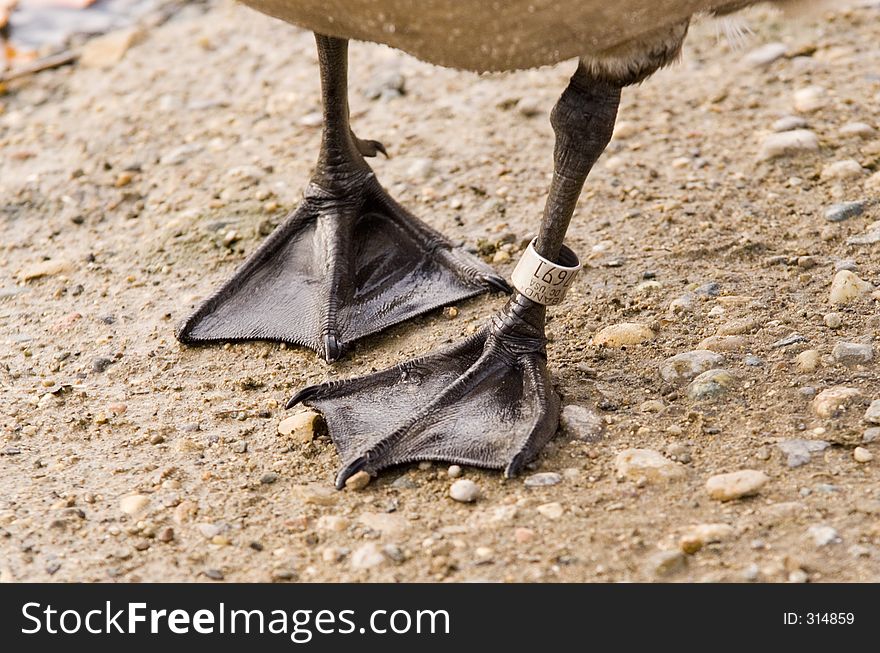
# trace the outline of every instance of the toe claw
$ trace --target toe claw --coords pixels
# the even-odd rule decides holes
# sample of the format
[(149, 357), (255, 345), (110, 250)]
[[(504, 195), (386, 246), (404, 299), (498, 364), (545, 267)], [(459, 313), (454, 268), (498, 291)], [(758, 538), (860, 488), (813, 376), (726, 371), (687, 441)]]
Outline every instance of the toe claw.
[(341, 469), (337, 475), (335, 483), (335, 486), (337, 490), (343, 489), (347, 480), (366, 466), (367, 462), (364, 457), (359, 457)]
[(502, 277), (498, 275), (486, 275), (485, 280), (490, 286), (499, 291), (508, 294), (512, 294), (513, 290), (509, 283)]
[(338, 360), (342, 354), (342, 346), (338, 338), (335, 334), (324, 334), (324, 354), (325, 360), (329, 363)]
[(305, 402), (317, 395), (321, 388), (321, 385), (311, 385), (300, 390), (290, 398), (285, 407), (287, 410), (299, 404)]

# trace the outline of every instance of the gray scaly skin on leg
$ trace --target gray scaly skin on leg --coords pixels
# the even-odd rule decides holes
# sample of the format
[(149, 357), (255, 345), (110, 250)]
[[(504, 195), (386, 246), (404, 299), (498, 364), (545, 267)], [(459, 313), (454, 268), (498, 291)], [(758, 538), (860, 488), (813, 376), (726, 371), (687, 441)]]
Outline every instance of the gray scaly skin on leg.
[(301, 204), (213, 296), (209, 297), (177, 330), (178, 339), (187, 344), (244, 340), (270, 340), (310, 347), (330, 362), (340, 357), (351, 342), (426, 312), (494, 289), (509, 292), (509, 285), (489, 267), (460, 248), (454, 248), (443, 236), (410, 214), (382, 189), (364, 158), (386, 150), (380, 142), (358, 139), (350, 129), (347, 84), (347, 40), (316, 35), (322, 84), (324, 123), (319, 160)]
[[(322, 411), (343, 463), (335, 483), (341, 488), (348, 477), (361, 470), (374, 474), (389, 466), (421, 460), (435, 460), (503, 470), (506, 476), (514, 476), (533, 460), (556, 432), (561, 402), (554, 392), (547, 369), (545, 326), (546, 308), (517, 292), (478, 334), (448, 348), (368, 376), (309, 387), (292, 398), (287, 407), (302, 403)], [(536, 246), (538, 253), (549, 260), (559, 260), (565, 235), (578, 198), (589, 171), (610, 140), (620, 99), (621, 86), (591, 75), (581, 64), (550, 116), (556, 136), (553, 177)]]

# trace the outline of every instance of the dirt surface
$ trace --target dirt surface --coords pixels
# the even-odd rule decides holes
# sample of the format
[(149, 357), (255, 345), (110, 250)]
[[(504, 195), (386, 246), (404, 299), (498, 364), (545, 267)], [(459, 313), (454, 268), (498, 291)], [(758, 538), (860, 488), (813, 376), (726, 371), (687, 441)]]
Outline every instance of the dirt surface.
[[(862, 417), (869, 402), (880, 397), (880, 374), (870, 345), (880, 333), (877, 291), (832, 306), (828, 291), (839, 268), (880, 284), (880, 262), (871, 229), (880, 211), (871, 201), (880, 194), (880, 9), (874, 5), (796, 25), (763, 11), (748, 14), (754, 35), (737, 51), (707, 22), (694, 27), (681, 64), (624, 93), (617, 136), (592, 173), (568, 240), (587, 267), (548, 326), (548, 352), (562, 401), (589, 409), (605, 423), (602, 439), (590, 443), (562, 431), (535, 465), (554, 484), (534, 487), (491, 471), (463, 470), (482, 492), (473, 505), (452, 501), (446, 466), (424, 465), (387, 471), (361, 491), (332, 491), (337, 459), (329, 440), (298, 444), (276, 433), (288, 397), (302, 385), (382, 368), (470, 333), (505, 301), (499, 294), (462, 303), (454, 320), (436, 312), (361, 342), (344, 361), (328, 367), (311, 352), (262, 343), (186, 349), (174, 340), (173, 326), (228, 275), (298, 201), (318, 151), (319, 86), (312, 36), (228, 2), (189, 8), (132, 42), (123, 59), (50, 71), (9, 84), (0, 107), (0, 577), (15, 581), (394, 580), (592, 581), (663, 580), (868, 581), (880, 577), (880, 446)], [(551, 169), (552, 135), (546, 116), (574, 68), (571, 63), (534, 71), (482, 77), (428, 66), (384, 47), (352, 45), (353, 126), (361, 137), (383, 140), (393, 157), (373, 164), (382, 183), (404, 204), (452, 239), (481, 249), (510, 275), (520, 243), (536, 230)], [(729, 337), (701, 345), (723, 350), (721, 394), (697, 401), (682, 381), (660, 376), (661, 363), (719, 333)], [(818, 138), (817, 150), (760, 161), (760, 152), (779, 117), (798, 115)], [(705, 486), (710, 476), (747, 468), (767, 475), (754, 496), (721, 502)], [(594, 344), (599, 329), (626, 321), (648, 326), (656, 337), (621, 349)], [(819, 417), (812, 397), (836, 385), (856, 388), (843, 409)], [(862, 214), (834, 223), (824, 213), (832, 203), (866, 200)], [(617, 456), (628, 449), (651, 449), (655, 467), (626, 469)], [(755, 50), (769, 43), (786, 44), (786, 54), (769, 63), (755, 63)]]

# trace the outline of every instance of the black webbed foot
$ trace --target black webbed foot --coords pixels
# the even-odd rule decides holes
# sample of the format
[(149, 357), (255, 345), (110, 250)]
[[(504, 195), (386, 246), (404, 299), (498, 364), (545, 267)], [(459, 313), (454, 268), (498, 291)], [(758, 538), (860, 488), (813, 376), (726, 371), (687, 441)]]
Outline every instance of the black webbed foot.
[(486, 265), (460, 248), (454, 248), (438, 233), (410, 214), (383, 190), (371, 172), (361, 172), (331, 192), (313, 183), (305, 193), (304, 201), (216, 293), (206, 301), (178, 328), (177, 337), (188, 345), (215, 341), (264, 340), (285, 342), (312, 348), (330, 361), (339, 358), (351, 342), (441, 306), (460, 301), (494, 288), (509, 291), (507, 283)]
[(555, 433), (561, 404), (551, 385), (546, 367), (543, 308), (517, 293), (489, 324), (468, 339), (437, 352), (367, 376), (305, 388), (290, 400), (288, 407), (301, 403), (321, 411), (343, 464), (335, 482), (339, 489), (351, 475), (361, 470), (374, 474), (385, 468), (403, 463), (431, 460), (504, 470), (509, 478), (533, 460)]

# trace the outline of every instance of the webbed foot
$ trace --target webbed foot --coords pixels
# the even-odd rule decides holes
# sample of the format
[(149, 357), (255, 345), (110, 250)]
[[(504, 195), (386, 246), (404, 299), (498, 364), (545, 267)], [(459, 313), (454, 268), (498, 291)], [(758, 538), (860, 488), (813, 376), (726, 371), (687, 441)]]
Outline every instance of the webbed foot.
[(416, 461), (431, 460), (503, 470), (507, 477), (515, 475), (537, 455), (556, 432), (561, 402), (552, 388), (546, 367), (544, 328), (544, 307), (518, 294), (475, 335), (442, 350), (377, 373), (343, 381), (333, 381), (303, 389), (289, 401), (288, 407), (301, 403), (321, 411), (343, 464), (335, 482), (340, 489), (351, 475), (361, 470), (374, 474), (387, 467)]

